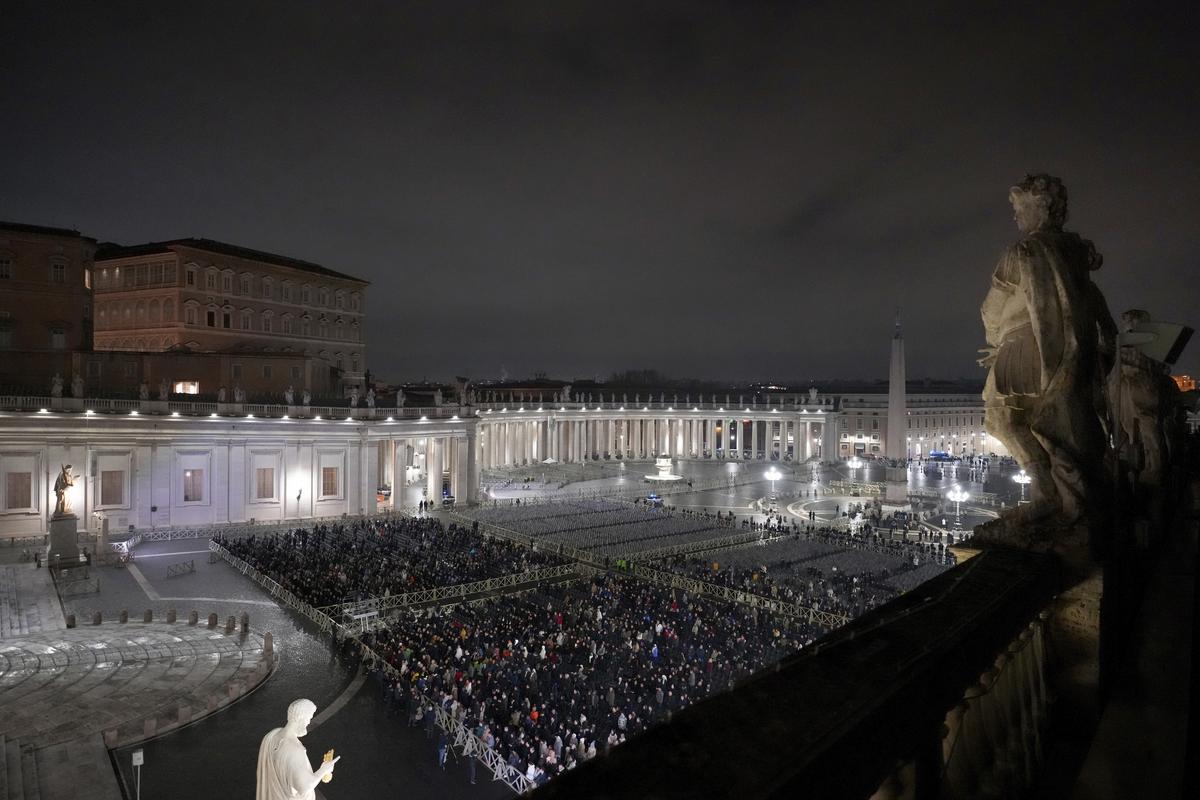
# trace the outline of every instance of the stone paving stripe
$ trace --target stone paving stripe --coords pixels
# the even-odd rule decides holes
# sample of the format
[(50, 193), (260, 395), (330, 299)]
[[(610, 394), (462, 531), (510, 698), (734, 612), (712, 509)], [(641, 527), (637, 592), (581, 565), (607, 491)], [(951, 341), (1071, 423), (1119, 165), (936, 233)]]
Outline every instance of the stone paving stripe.
[(130, 563), (127, 568), (129, 573), (139, 585), (151, 601), (160, 601), (161, 598), (157, 591), (152, 587), (136, 565)]
[(355, 695), (366, 679), (367, 673), (362, 670), (333, 702), (313, 718), (308, 727), (310, 731), (323, 723), (340, 711)]

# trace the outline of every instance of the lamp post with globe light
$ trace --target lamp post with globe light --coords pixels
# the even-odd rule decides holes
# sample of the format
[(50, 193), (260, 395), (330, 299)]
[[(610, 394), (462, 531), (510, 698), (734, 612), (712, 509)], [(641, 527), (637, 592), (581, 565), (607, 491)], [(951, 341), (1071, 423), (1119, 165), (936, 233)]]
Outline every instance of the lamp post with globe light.
[(1024, 469), (1021, 469), (1019, 473), (1013, 476), (1012, 480), (1020, 485), (1021, 489), (1021, 494), (1020, 503), (1027, 503), (1025, 495), (1027, 485), (1032, 482), (1032, 477), (1028, 475)]
[(971, 496), (956, 483), (951, 491), (947, 493), (946, 498), (956, 504), (956, 510), (955, 529), (961, 532), (961, 503), (967, 501)]

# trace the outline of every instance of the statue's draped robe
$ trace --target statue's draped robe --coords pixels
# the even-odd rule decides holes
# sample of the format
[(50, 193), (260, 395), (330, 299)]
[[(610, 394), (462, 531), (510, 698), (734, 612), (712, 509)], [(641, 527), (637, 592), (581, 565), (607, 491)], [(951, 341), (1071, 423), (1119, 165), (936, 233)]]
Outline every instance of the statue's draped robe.
[(1089, 275), (1102, 261), (1090, 242), (1071, 232), (1039, 231), (1024, 238), (1006, 251), (993, 274), (992, 286), (981, 308), (988, 344), (995, 350), (995, 360), (983, 393), (990, 414), (1008, 407), (1024, 414), (1024, 422), (1006, 430), (1000, 425), (992, 432), (1020, 459), (1045, 464), (1051, 470), (1069, 516), (1078, 512), (1105, 449), (1098, 405), (1103, 403), (1102, 385), (1105, 372), (1100, 353), (1111, 349), (1115, 328), (1102, 296)]
[(313, 782), (313, 773), (305, 749), (296, 737), (288, 734), (285, 728), (275, 728), (262, 739), (258, 760), (256, 800), (315, 800), (315, 790), (309, 787)]

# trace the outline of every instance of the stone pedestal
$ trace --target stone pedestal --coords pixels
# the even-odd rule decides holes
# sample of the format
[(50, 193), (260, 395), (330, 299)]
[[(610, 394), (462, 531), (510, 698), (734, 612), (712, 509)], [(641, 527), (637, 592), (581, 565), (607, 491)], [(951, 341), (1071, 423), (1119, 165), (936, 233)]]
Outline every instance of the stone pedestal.
[(48, 558), (52, 560), (77, 560), (79, 555), (78, 542), (78, 517), (72, 514), (53, 517), (50, 522), (47, 551)]
[(907, 512), (911, 511), (911, 505), (908, 498), (908, 472), (906, 467), (894, 467), (888, 466), (885, 472), (885, 492), (882, 503), (884, 513)]

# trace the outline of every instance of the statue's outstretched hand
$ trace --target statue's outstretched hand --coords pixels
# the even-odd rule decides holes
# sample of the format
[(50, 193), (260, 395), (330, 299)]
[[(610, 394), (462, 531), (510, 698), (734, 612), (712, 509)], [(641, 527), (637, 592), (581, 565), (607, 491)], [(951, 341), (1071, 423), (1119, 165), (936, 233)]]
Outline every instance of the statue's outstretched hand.
[(991, 367), (995, 362), (997, 358), (998, 352), (997, 348), (991, 347), (981, 348), (977, 351), (983, 355), (977, 360), (978, 365), (984, 367)]
[(323, 762), (318, 769), (316, 774), (322, 777), (332, 774), (335, 764), (340, 760), (341, 756), (337, 756), (331, 760)]

